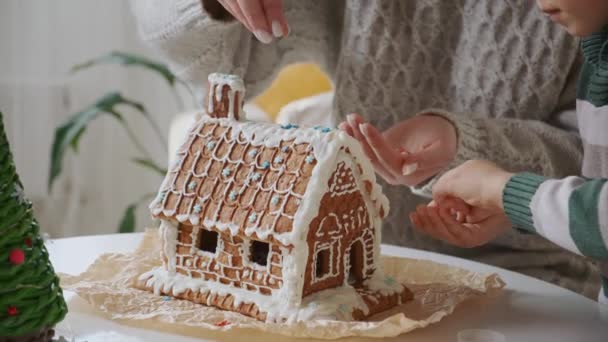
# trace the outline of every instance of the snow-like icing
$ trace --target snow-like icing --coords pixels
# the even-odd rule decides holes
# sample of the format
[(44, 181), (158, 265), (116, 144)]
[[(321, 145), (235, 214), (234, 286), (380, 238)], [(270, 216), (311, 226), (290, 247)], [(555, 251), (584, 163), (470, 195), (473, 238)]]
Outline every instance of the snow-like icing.
[[(300, 305), (296, 306), (285, 305), (282, 299), (274, 296), (267, 296), (246, 290), (225, 285), (217, 282), (188, 277), (178, 273), (172, 273), (160, 267), (140, 275), (139, 280), (144, 281), (146, 286), (152, 288), (157, 295), (164, 293), (172, 295), (178, 295), (188, 290), (196, 292), (215, 294), (222, 296), (230, 294), (234, 299), (234, 307), (244, 303), (253, 303), (257, 305), (259, 310), (267, 313), (266, 322), (278, 322), (284, 320), (289, 323), (314, 319), (319, 320), (327, 319), (332, 320), (352, 321), (352, 311), (358, 309), (365, 314), (369, 314), (369, 307), (353, 287), (346, 285), (317, 292), (304, 298)], [(403, 291), (403, 286), (395, 282), (396, 286), (380, 286), (390, 279), (379, 274), (368, 280), (366, 284), (375, 285), (374, 290), (379, 290), (386, 294), (397, 293)], [(206, 297), (210, 299), (215, 296), (210, 295)], [(210, 301), (206, 305), (211, 306)]]

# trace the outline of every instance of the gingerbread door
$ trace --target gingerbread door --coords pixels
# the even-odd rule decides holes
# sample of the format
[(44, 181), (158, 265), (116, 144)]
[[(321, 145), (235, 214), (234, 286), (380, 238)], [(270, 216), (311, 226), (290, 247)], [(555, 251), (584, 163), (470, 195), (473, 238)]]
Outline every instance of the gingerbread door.
[(363, 246), (360, 240), (354, 240), (349, 249), (349, 270), (348, 281), (349, 285), (356, 287), (360, 286), (362, 284), (364, 275), (363, 272), (364, 261), (363, 258)]

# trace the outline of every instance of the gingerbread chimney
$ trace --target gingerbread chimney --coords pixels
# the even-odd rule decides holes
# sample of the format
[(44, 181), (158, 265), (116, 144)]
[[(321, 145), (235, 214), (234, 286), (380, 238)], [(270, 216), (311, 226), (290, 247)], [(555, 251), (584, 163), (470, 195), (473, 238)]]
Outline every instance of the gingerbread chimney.
[(243, 80), (239, 77), (235, 75), (213, 73), (208, 76), (209, 88), (207, 114), (212, 117), (219, 118), (230, 118), (238, 121), (242, 111), (245, 90)]

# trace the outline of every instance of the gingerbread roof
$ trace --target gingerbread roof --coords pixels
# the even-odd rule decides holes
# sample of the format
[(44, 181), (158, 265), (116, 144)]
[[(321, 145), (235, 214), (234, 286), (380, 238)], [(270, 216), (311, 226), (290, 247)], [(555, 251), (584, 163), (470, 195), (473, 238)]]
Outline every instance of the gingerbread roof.
[(308, 225), (317, 213), (320, 199), (329, 189), (329, 179), (336, 167), (339, 156), (350, 158), (357, 167), (356, 171), (362, 188), (373, 204), (371, 208), (382, 216), (388, 211), (388, 201), (375, 181), (375, 176), (369, 161), (364, 157), (358, 142), (342, 132), (325, 128), (301, 128), (292, 125), (282, 126), (266, 123), (244, 122), (223, 118), (213, 118), (203, 115), (187, 136), (156, 197), (149, 207), (154, 215), (161, 218), (170, 218), (196, 225), (201, 224), (223, 230), (229, 229), (232, 235), (244, 235), (259, 239), (277, 241), (286, 246), (293, 245), (294, 239), (304, 239)]

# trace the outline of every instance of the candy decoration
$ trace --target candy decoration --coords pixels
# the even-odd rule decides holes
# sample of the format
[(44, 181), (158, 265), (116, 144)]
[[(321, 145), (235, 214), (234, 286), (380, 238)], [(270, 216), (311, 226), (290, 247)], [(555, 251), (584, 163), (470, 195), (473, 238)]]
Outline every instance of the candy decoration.
[(281, 128), (286, 129), (300, 128), (299, 127), (298, 125), (291, 124), (287, 124), (285, 125), (281, 125)]
[(255, 173), (251, 174), (251, 180), (255, 181), (259, 181), (261, 177), (262, 176), (258, 173)]
[(19, 314), (18, 309), (14, 306), (9, 306), (7, 310), (7, 314), (10, 316), (17, 316)]
[(206, 145), (206, 147), (210, 150), (212, 150), (215, 146), (215, 142), (213, 141), (209, 141)]
[(289, 152), (289, 147), (287, 146), (283, 146), (285, 147), (282, 147), (281, 151), (285, 153)]
[(9, 255), (9, 261), (14, 265), (18, 265), (24, 263), (25, 259), (25, 255), (23, 251), (23, 250), (17, 248), (12, 250)]
[(197, 184), (195, 181), (191, 181), (188, 185), (188, 190), (192, 191), (196, 188)]
[(228, 168), (224, 168), (222, 171), (222, 175), (225, 177), (227, 177), (231, 174), (231, 170)]
[(250, 150), (248, 154), (249, 156), (253, 158), (254, 157), (258, 154), (258, 151), (255, 149), (251, 150)]
[(232, 190), (229, 195), (229, 199), (232, 201), (235, 201), (236, 200), (238, 195), (237, 191)]
[(275, 156), (274, 163), (277, 164), (281, 163), (285, 160), (282, 157), (278, 156), (276, 158)]
[(255, 213), (253, 213), (249, 215), (248, 220), (250, 223), (254, 223), (255, 222), (257, 218), (257, 214)]
[[(0, 311), (0, 339), (16, 340), (34, 333), (49, 337), (41, 341), (50, 341), (52, 334), (48, 331), (66, 316), (67, 309), (57, 277), (50, 262), (46, 248), (41, 242), (40, 228), (33, 215), (31, 202), (25, 197), (22, 184), (18, 176), (5, 132), (2, 112), (0, 115), (0, 253), (5, 256), (0, 260)], [(18, 319), (10, 318), (18, 315)]]
[(271, 200), (271, 202), (274, 206), (275, 205), (279, 203), (279, 199), (280, 199), (279, 195), (274, 195)]
[(264, 169), (268, 169), (270, 166), (270, 162), (266, 161), (264, 161), (261, 166), (263, 170)]
[(202, 210), (202, 208), (200, 204), (196, 204), (193, 208), (193, 212), (196, 214), (199, 214)]
[(314, 161), (315, 160), (313, 156), (308, 156), (305, 158), (305, 162), (309, 164), (312, 164)]

